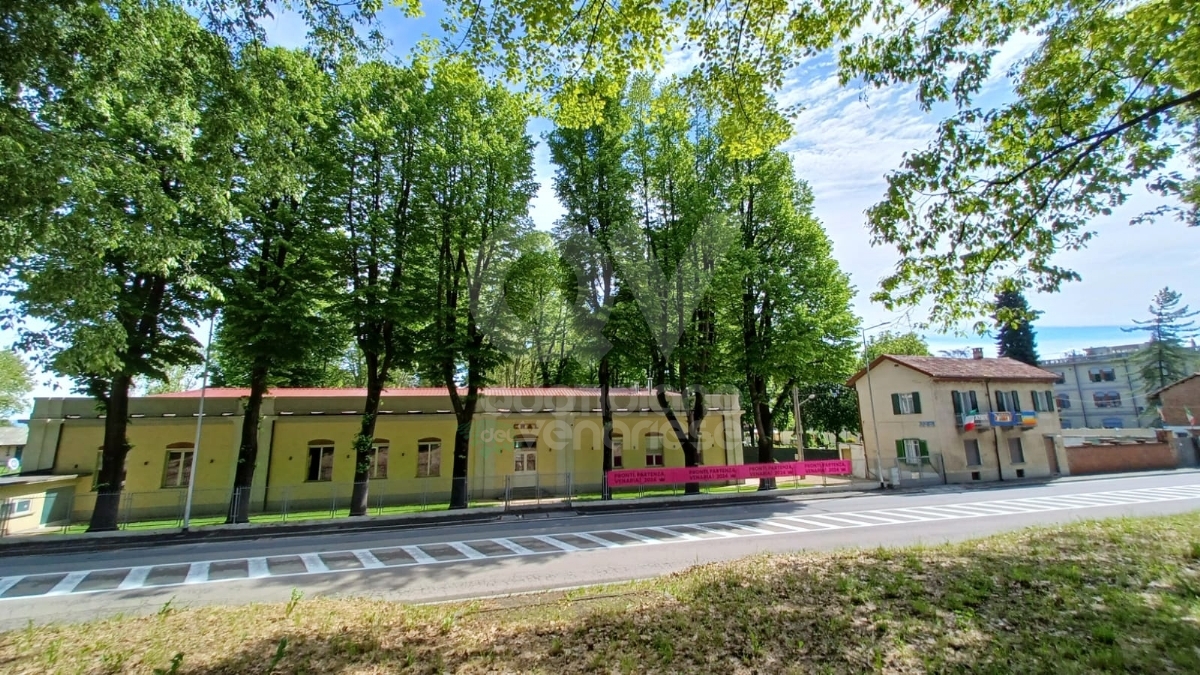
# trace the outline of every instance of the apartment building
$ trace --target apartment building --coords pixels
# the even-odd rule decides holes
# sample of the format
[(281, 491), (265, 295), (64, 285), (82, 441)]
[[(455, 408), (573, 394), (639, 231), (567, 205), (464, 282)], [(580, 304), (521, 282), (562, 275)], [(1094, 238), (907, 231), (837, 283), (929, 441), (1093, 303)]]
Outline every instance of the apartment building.
[[(1136, 355), (1145, 345), (1144, 343), (1090, 348), (1061, 358), (1044, 360), (1040, 365), (1057, 376), (1054, 386), (1055, 401), (1063, 428), (1142, 428), (1157, 426), (1159, 418), (1157, 411), (1147, 401), (1147, 387), (1140, 376)], [(1196, 357), (1189, 370), (1200, 370), (1200, 350), (1191, 345)]]

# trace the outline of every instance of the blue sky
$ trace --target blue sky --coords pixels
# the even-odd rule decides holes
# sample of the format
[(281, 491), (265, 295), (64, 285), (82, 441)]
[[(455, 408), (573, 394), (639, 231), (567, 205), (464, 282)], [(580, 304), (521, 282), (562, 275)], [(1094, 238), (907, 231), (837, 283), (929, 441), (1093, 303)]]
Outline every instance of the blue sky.
[[(799, 176), (810, 183), (816, 196), (815, 209), (833, 242), (834, 254), (858, 291), (853, 307), (867, 327), (884, 321), (893, 323), (878, 330), (907, 328), (906, 320), (869, 301), (869, 295), (897, 261), (893, 248), (872, 246), (863, 213), (884, 194), (884, 174), (898, 166), (904, 152), (922, 147), (932, 138), (941, 113), (922, 113), (909, 86), (875, 90), (838, 87), (831, 56), (817, 56), (796, 67), (778, 96), (782, 102), (804, 107), (784, 148), (792, 154)], [(1077, 270), (1084, 278), (1056, 294), (1028, 296), (1032, 306), (1043, 313), (1036, 326), (1041, 356), (1054, 358), (1071, 349), (1136, 342), (1140, 336), (1121, 332), (1135, 318), (1144, 318), (1152, 295), (1167, 284), (1184, 295), (1184, 301), (1200, 308), (1200, 232), (1173, 221), (1134, 227), (1127, 224), (1130, 217), (1158, 203), (1143, 189), (1135, 189), (1131, 202), (1108, 218), (1094, 223), (1098, 235), (1086, 250), (1061, 254), (1058, 262)], [(423, 37), (437, 37), (440, 2), (425, 2), (426, 16), (410, 20), (390, 6), (382, 14), (382, 31), (392, 42), (389, 55), (401, 58)], [(530, 213), (539, 227), (548, 228), (562, 212), (549, 184), (553, 171), (543, 142), (536, 152), (536, 172), (542, 186)], [(1009, 93), (1004, 71), (1033, 47), (1033, 38), (1018, 38), (999, 53), (994, 75), (980, 101), (984, 106), (1002, 102)], [(305, 27), (295, 16), (283, 13), (265, 26), (274, 43), (297, 47), (305, 42)], [(994, 340), (978, 337), (927, 335), (933, 350), (981, 346), (994, 356)], [(667, 59), (667, 73), (684, 73), (694, 62), (687, 53), (675, 53)], [(539, 140), (549, 125), (542, 119), (531, 124), (530, 133)], [(49, 395), (51, 379), (41, 374), (36, 395)], [(10, 345), (15, 335), (0, 331), (0, 345)]]

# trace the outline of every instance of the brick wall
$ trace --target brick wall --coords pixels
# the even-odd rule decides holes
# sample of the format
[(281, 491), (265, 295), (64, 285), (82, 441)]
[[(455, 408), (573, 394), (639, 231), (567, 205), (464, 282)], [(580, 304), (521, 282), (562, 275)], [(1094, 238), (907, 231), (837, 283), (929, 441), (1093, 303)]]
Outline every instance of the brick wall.
[(1177, 467), (1177, 459), (1173, 448), (1166, 443), (1112, 445), (1071, 447), (1065, 448), (1070, 474), (1075, 475), (1158, 469), (1173, 469)]
[(1194, 376), (1165, 390), (1161, 395), (1161, 401), (1166, 424), (1174, 426), (1183, 426), (1188, 425), (1185, 408), (1190, 410), (1195, 417), (1200, 418), (1200, 377)]

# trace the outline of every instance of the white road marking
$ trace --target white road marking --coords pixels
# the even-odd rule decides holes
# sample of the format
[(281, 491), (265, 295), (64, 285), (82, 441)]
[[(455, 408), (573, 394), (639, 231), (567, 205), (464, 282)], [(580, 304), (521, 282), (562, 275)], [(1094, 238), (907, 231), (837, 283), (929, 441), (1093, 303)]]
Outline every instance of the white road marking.
[(535, 552), (506, 538), (498, 538), (490, 540), (496, 543), (518, 555), (529, 555)]
[[(1086, 509), (1096, 507), (1200, 499), (1200, 485), (1032, 497), (1003, 500), (877, 509), (866, 511), (779, 516), (743, 520), (786, 531), (770, 531), (731, 521), (716, 521), (635, 528), (667, 534), (671, 539), (656, 539), (625, 529), (565, 533), (610, 548), (640, 543), (655, 544), (701, 540), (687, 531), (706, 532), (728, 538), (815, 532), (853, 527), (871, 527), (963, 518), (985, 518), (1023, 513)], [(95, 593), (142, 588), (154, 569), (177, 566), (182, 563), (167, 563), (162, 565), (77, 571), (66, 574), (48, 592), (23, 598)], [(160, 585), (167, 586), (237, 580), (208, 578), (212, 563), (246, 562), (248, 579), (348, 571), (332, 569), (315, 552), (297, 555), (306, 568), (304, 572), (272, 572), (264, 557), (188, 563), (188, 572), (184, 581)], [(492, 541), (519, 556), (582, 550), (551, 535), (519, 535), (549, 544), (555, 551), (533, 551), (507, 538), (474, 541)], [(126, 575), (116, 589), (75, 590), (91, 572), (114, 572), (125, 571)], [(451, 563), (462, 559), (438, 560), (416, 545), (399, 546), (419, 565)], [(354, 555), (365, 569), (387, 567), (370, 550), (337, 551)], [(451, 547), (471, 559), (507, 556), (487, 556), (464, 542), (435, 542)], [(0, 601), (14, 599), (1, 596), (26, 579), (46, 574), (0, 577)], [(628, 544), (611, 541), (599, 535), (615, 534), (635, 541)]]
[(24, 576), (16, 576), (12, 577), (8, 577), (0, 578), (0, 596), (1, 596), (10, 589), (26, 577)]
[(307, 573), (325, 572), (330, 570), (322, 559), (315, 553), (306, 553), (298, 555), (304, 565)]
[(636, 540), (643, 543), (657, 543), (657, 540), (647, 536), (635, 533), (631, 531), (623, 529), (617, 529), (610, 532)]
[(251, 558), (247, 559), (248, 577), (252, 579), (270, 576), (270, 571), (265, 558), (260, 557), (256, 558)]
[(190, 565), (185, 579), (183, 583), (188, 585), (192, 584), (201, 583), (208, 581), (210, 566), (210, 562), (197, 562)]
[(364, 569), (372, 569), (381, 568), (385, 566), (383, 562), (378, 559), (375, 555), (368, 550), (356, 550), (351, 552), (357, 558)]
[(400, 549), (413, 558), (416, 563), (421, 564), (428, 564), (438, 562), (435, 558), (416, 546), (401, 546)]
[(560, 550), (569, 552), (574, 551), (579, 551), (580, 549), (570, 544), (553, 538), (554, 537), (543, 535), (533, 535), (532, 538), (552, 546), (559, 548)]
[(469, 559), (483, 559), (487, 557), (486, 555), (472, 548), (466, 544), (461, 542), (448, 542), (448, 545), (464, 555)]
[(588, 541), (598, 544), (606, 548), (615, 548), (620, 547), (620, 544), (616, 543), (588, 533), (573, 533), (577, 536)]
[(90, 574), (90, 571), (79, 571), (69, 573), (52, 588), (43, 595), (49, 596), (62, 595), (70, 593)]
[(152, 566), (139, 566), (131, 569), (126, 576), (118, 586), (117, 590), (131, 590), (140, 588), (144, 585), (147, 578), (153, 568)]

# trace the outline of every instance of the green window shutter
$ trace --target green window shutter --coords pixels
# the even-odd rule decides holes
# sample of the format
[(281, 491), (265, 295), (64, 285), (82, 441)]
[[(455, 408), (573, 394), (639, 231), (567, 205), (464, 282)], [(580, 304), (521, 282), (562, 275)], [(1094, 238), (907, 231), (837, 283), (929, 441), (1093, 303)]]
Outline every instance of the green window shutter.
[(1004, 392), (1000, 391), (996, 391), (995, 396), (996, 408), (998, 412), (1003, 412), (1007, 410), (1004, 399)]
[(920, 456), (923, 458), (928, 458), (929, 454), (928, 445), (926, 441), (920, 439), (919, 444)]
[(1033, 412), (1040, 412), (1042, 407), (1041, 402), (1040, 392), (1034, 391), (1032, 394)]
[(1046, 405), (1045, 408), (1047, 412), (1055, 412), (1055, 405), (1053, 393), (1050, 389), (1044, 392)]
[(895, 441), (897, 458), (901, 459), (905, 458), (904, 439), (899, 439)]
[(922, 412), (919, 394), (918, 392), (912, 392), (913, 404), (913, 410), (915, 414), (919, 414)]
[(1012, 412), (1018, 412), (1021, 410), (1021, 406), (1018, 393), (1015, 389), (1011, 393)]
[(894, 415), (900, 415), (901, 413), (900, 409), (899, 394), (891, 394), (891, 399), (893, 411)]
[(962, 405), (960, 392), (956, 390), (951, 390), (951, 396), (954, 412), (957, 415), (963, 415), (963, 405)]
[(971, 390), (969, 393), (969, 402), (970, 412), (974, 414), (978, 414), (979, 410), (978, 402), (975, 390)]

